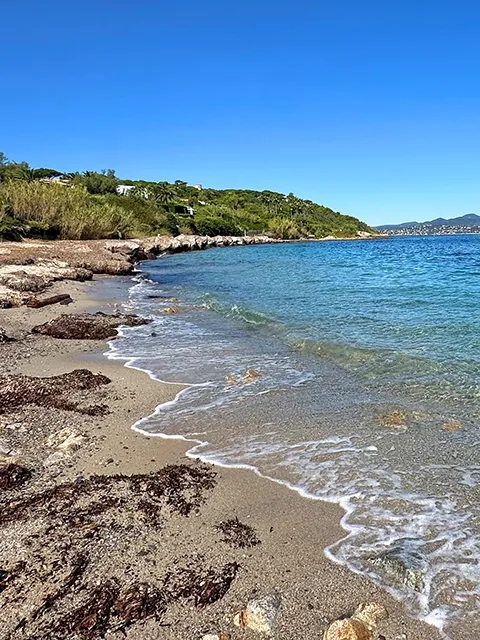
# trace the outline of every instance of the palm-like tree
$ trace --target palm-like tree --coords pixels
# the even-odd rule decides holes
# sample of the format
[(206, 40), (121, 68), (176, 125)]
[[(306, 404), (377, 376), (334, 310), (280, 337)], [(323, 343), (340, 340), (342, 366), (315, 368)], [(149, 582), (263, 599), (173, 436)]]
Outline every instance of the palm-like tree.
[(17, 179), (23, 181), (30, 183), (34, 182), (36, 178), (35, 174), (35, 170), (30, 168), (22, 168), (18, 174)]
[(166, 205), (174, 199), (176, 195), (175, 189), (170, 183), (166, 182), (161, 182), (153, 188), (154, 199)]

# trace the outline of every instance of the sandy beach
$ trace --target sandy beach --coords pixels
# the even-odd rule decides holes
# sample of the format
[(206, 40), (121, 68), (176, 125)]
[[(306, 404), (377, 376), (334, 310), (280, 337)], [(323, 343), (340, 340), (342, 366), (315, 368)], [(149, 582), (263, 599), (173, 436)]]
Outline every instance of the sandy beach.
[[(108, 349), (105, 341), (62, 340), (30, 332), (33, 327), (65, 313), (113, 312), (119, 300), (98, 297), (98, 283), (58, 282), (49, 289), (49, 296), (67, 290), (74, 301), (66, 308), (53, 305), (36, 310), (23, 306), (1, 311), (0, 326), (13, 341), (0, 344), (1, 375), (58, 376), (80, 369), (108, 378), (85, 392), (65, 389), (69, 400), (78, 398), (80, 410), (30, 404), (3, 407), (0, 414), (1, 465), (15, 463), (28, 470), (28, 479), (2, 491), (2, 541), (0, 548), (0, 569), (5, 573), (0, 591), (0, 638), (122, 638), (201, 638), (208, 633), (234, 639), (260, 637), (250, 630), (235, 627), (232, 616), (254, 598), (280, 593), (281, 603), (274, 632), (274, 638), (320, 638), (327, 624), (337, 618), (350, 615), (361, 602), (379, 602), (388, 609), (389, 619), (380, 623), (376, 638), (388, 640), (435, 640), (441, 637), (436, 629), (408, 616), (404, 606), (371, 581), (327, 560), (322, 549), (345, 535), (339, 523), (344, 512), (335, 505), (303, 498), (294, 492), (245, 470), (208, 467), (186, 457), (189, 444), (181, 440), (147, 437), (130, 429), (137, 420), (153, 412), (156, 406), (173, 398), (182, 387), (160, 383), (101, 355)], [(148, 474), (164, 473), (159, 512), (139, 494), (149, 497)], [(136, 597), (142, 588), (157, 595), (150, 600)], [(74, 438), (74, 446), (61, 447), (67, 437)], [(109, 623), (108, 601), (116, 601)], [(107, 602), (100, 613), (94, 602)], [(89, 484), (91, 476), (105, 478)]]

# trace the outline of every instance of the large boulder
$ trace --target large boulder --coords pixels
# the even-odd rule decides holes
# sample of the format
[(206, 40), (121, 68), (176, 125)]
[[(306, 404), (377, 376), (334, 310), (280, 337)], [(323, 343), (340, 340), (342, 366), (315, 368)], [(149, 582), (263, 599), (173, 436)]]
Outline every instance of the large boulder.
[(365, 603), (358, 606), (355, 612), (351, 617), (338, 619), (328, 625), (323, 634), (323, 640), (373, 640), (377, 637), (376, 633), (377, 621), (388, 618), (388, 613), (383, 605), (376, 603)]
[(280, 593), (276, 591), (266, 596), (248, 602), (246, 609), (237, 613), (234, 617), (234, 624), (242, 628), (248, 628), (256, 632), (264, 634), (269, 636), (273, 634), (282, 600)]

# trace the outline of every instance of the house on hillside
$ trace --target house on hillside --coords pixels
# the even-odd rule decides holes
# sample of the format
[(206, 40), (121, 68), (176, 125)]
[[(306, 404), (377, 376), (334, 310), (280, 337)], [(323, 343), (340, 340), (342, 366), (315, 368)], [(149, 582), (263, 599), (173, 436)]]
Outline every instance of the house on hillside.
[(133, 185), (118, 185), (116, 188), (116, 193), (119, 195), (127, 195), (136, 187)]

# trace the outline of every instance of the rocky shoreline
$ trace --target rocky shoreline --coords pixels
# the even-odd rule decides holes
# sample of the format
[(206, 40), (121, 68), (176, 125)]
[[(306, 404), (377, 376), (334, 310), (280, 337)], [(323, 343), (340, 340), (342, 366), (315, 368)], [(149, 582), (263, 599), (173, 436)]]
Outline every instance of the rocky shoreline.
[(11, 242), (0, 243), (0, 308), (9, 308), (27, 304), (57, 281), (70, 280), (83, 282), (92, 279), (95, 274), (114, 275), (127, 275), (133, 272), (135, 266), (139, 261), (155, 259), (167, 254), (221, 247), (238, 246), (256, 244), (270, 244), (278, 241), (265, 236), (247, 236), (243, 237), (180, 235), (175, 237), (161, 236), (139, 240), (118, 240), (26, 242), (19, 243)]

